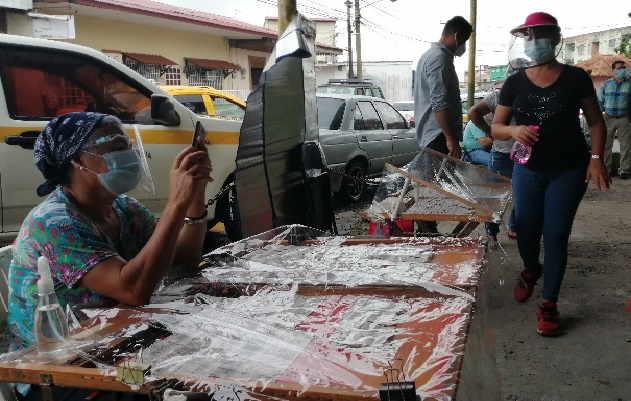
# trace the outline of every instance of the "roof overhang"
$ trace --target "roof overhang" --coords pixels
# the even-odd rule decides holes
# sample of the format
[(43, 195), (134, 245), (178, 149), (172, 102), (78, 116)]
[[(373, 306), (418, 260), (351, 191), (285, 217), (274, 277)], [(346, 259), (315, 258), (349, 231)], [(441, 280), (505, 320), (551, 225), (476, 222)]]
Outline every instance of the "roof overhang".
[[(271, 53), (279, 34), (274, 31), (229, 18), (193, 10), (145, 0), (34, 0), (34, 7), (40, 12), (55, 15), (64, 15), (87, 16), (104, 19), (109, 19), (139, 25), (148, 25), (168, 29), (193, 32), (205, 35), (212, 35), (224, 37), (230, 40), (230, 46), (243, 49)], [(320, 42), (316, 42), (316, 54), (330, 54), (339, 55), (343, 53), (342, 49)]]
[(195, 58), (185, 58), (186, 62), (197, 66), (204, 69), (219, 69), (233, 71), (241, 69), (239, 65), (235, 64), (222, 60), (201, 59)]
[(231, 39), (254, 39), (266, 37), (271, 38), (277, 38), (277, 32), (228, 18), (179, 7), (143, 0), (132, 1), (128, 0), (34, 0), (34, 6), (39, 12), (51, 14), (64, 15), (72, 14), (76, 16), (82, 15), (131, 23), (138, 25), (151, 25), (169, 29), (195, 32), (201, 34), (221, 36)]
[(145, 54), (137, 53), (122, 52), (123, 55), (144, 64), (151, 64), (163, 66), (171, 66), (179, 64), (160, 55)]

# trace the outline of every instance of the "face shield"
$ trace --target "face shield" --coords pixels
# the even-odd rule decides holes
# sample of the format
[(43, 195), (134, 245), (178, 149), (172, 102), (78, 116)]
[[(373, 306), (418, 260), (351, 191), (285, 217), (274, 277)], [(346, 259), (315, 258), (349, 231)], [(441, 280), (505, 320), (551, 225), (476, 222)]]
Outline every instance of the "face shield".
[(139, 129), (137, 125), (134, 125), (134, 131), (135, 133), (134, 138), (130, 138), (132, 147), (139, 155), (141, 166), (141, 178), (138, 186), (130, 193), (138, 193), (140, 190), (140, 198), (144, 198), (148, 195), (155, 198), (156, 196), (156, 192), (149, 167), (148, 162)]
[(117, 129), (113, 134), (101, 135), (98, 131), (94, 140), (89, 140), (82, 147), (80, 151), (104, 158), (108, 172), (95, 172), (107, 190), (117, 196), (124, 193), (137, 198), (155, 197), (156, 193), (150, 173), (141, 138), (137, 127), (135, 127), (135, 138), (130, 138), (122, 131)]
[(508, 59), (509, 67), (517, 70), (536, 66), (546, 64), (554, 60), (559, 56), (563, 43), (562, 35), (558, 26), (544, 25), (538, 26), (520, 28), (512, 31), (508, 54)]

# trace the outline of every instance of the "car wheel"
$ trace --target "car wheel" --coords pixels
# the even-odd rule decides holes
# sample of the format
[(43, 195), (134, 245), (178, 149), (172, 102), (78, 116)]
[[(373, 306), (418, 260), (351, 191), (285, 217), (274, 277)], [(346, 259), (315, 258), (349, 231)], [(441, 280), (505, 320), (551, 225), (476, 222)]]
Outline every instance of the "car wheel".
[[(217, 200), (216, 210), (215, 213), (216, 219), (224, 224), (226, 235), (232, 241), (237, 241), (241, 239), (241, 232), (239, 226), (239, 222), (234, 219), (236, 203), (235, 202), (235, 189), (234, 187), (222, 194)], [(229, 178), (222, 187), (222, 189), (234, 182), (233, 178)]]
[(352, 160), (347, 166), (345, 172), (346, 176), (344, 178), (340, 192), (345, 200), (351, 203), (359, 202), (364, 196), (366, 189), (366, 169), (362, 163), (356, 160)]

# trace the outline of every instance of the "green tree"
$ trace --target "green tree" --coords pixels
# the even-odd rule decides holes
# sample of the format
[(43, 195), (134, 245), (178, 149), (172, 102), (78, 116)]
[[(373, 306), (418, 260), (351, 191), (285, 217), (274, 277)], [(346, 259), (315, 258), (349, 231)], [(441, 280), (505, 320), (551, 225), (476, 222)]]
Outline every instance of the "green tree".
[(619, 46), (618, 46), (614, 48), (614, 52), (617, 54), (621, 54), (627, 57), (631, 57), (631, 34), (626, 34), (622, 36)]

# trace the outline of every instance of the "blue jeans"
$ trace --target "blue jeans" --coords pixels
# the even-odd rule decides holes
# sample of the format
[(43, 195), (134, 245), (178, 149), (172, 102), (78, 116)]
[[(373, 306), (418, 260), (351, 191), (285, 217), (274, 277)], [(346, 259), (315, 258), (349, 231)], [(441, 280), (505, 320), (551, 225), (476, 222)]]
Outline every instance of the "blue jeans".
[(526, 271), (534, 275), (538, 272), (541, 236), (543, 236), (544, 250), (544, 276), (542, 298), (556, 303), (567, 264), (568, 242), (576, 212), (587, 187), (585, 182), (586, 168), (581, 168), (555, 173), (541, 173), (535, 172), (518, 163), (514, 165), (512, 183), (515, 218), (518, 229), (518, 249)]
[(465, 155), (464, 160), (469, 161), (473, 163), (482, 165), (485, 167), (489, 165), (491, 157), (491, 153), (485, 150), (481, 149), (474, 149), (465, 151)]
[[(495, 151), (491, 151), (490, 161), (488, 165), (488, 170), (490, 171), (512, 179), (514, 162), (510, 160), (509, 153), (504, 153)], [(493, 223), (485, 223), (485, 226), (487, 235), (497, 235), (500, 228), (499, 224)], [(515, 223), (515, 214), (514, 207), (511, 211), (510, 217), (508, 223), (508, 230), (515, 232), (517, 231)]]

